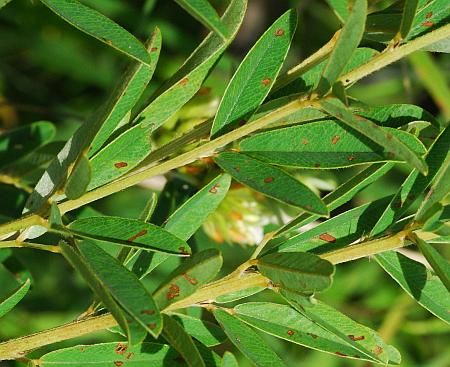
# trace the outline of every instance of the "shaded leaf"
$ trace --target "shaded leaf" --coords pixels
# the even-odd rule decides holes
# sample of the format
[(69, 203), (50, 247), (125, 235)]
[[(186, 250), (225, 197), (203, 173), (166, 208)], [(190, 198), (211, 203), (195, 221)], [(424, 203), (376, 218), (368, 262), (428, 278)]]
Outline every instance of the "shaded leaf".
[(176, 313), (170, 313), (170, 316), (176, 320), (183, 328), (187, 333), (197, 340), (203, 344), (208, 347), (212, 347), (221, 344), (226, 338), (226, 336), (220, 327), (213, 323), (208, 321), (203, 320), (190, 316), (182, 314)]
[(118, 262), (118, 260), (104, 251), (94, 243), (86, 241), (78, 243), (78, 248), (83, 256), (85, 261), (99, 279), (101, 283), (121, 306), (125, 309), (130, 316), (156, 338), (162, 330), (162, 319), (158, 309), (152, 297), (135, 275)]
[[(397, 156), (393, 158), (388, 150), (375, 143), (370, 139), (347, 127), (344, 123), (330, 120), (326, 120), (313, 123), (274, 130), (257, 134), (243, 140), (240, 144), (240, 150), (253, 157), (268, 163), (285, 166), (308, 168), (338, 168), (361, 164), (378, 162), (383, 161), (398, 160)], [(390, 128), (384, 128), (385, 132), (397, 138), (413, 151), (420, 155), (426, 154), (426, 150), (422, 143), (414, 136), (403, 131)]]
[(229, 351), (225, 351), (225, 352), (222, 359), (221, 366), (222, 367), (239, 367), (238, 363), (235, 356), (230, 352)]
[(335, 82), (342, 73), (346, 65), (359, 44), (363, 35), (367, 13), (367, 0), (355, 0), (349, 4), (351, 4), (351, 8), (350, 13), (343, 27), (324, 69), (316, 92), (320, 95), (326, 94), (331, 88)]
[(65, 194), (68, 199), (76, 199), (83, 195), (86, 191), (89, 184), (91, 180), (91, 166), (88, 158), (83, 154), (77, 162), (76, 162), (75, 166), (68, 179), (64, 190)]
[(450, 315), (448, 311), (450, 308), (450, 298), (448, 295), (448, 291), (439, 278), (430, 271), (423, 265), (399, 253), (393, 251), (390, 251), (375, 255), (375, 259), (388, 274), (412, 297), (421, 305), (437, 317), (450, 324)]
[(223, 261), (220, 252), (215, 249), (209, 249), (198, 253), (187, 259), (177, 268), (171, 273), (158, 289), (154, 292), (153, 296), (160, 309), (165, 309), (171, 304), (181, 300), (194, 293), (197, 289), (211, 280), (216, 276), (220, 269)]
[(156, 251), (179, 255), (186, 255), (190, 253), (190, 249), (186, 242), (177, 237), (165, 230), (155, 225), (133, 219), (116, 217), (99, 216), (95, 217), (85, 218), (76, 220), (69, 224), (68, 229), (73, 233), (79, 236), (94, 239), (100, 241), (114, 243), (126, 246), (140, 248), (151, 251)]
[(257, 265), (260, 272), (271, 280), (276, 286), (302, 293), (313, 293), (324, 290), (330, 286), (332, 281), (332, 277), (334, 273), (334, 266), (329, 262), (316, 255), (304, 252), (297, 252), (295, 253), (278, 253), (270, 254), (258, 259)]
[(266, 195), (295, 206), (300, 207), (306, 211), (326, 216), (328, 215), (328, 209), (319, 197), (306, 186), (284, 171), (243, 154), (232, 152), (222, 152), (215, 159), (216, 163), (223, 169), (232, 175), (238, 181)]
[(213, 31), (221, 35), (225, 40), (229, 34), (226, 28), (222, 23), (219, 16), (215, 10), (207, 0), (176, 0), (176, 2), (195, 18), (207, 27)]
[(399, 34), (402, 39), (406, 38), (410, 30), (414, 20), (416, 12), (419, 2), (419, 0), (405, 0), (404, 5), (401, 22), (399, 32)]
[(132, 58), (149, 65), (151, 64), (151, 58), (147, 51), (140, 41), (123, 28), (111, 20), (95, 10), (82, 4), (76, 0), (39, 0), (59, 16), (72, 25), (82, 31)]
[(244, 323), (234, 316), (225, 311), (220, 309), (217, 309), (213, 311), (214, 316), (224, 330), (231, 342), (248, 358), (257, 366), (262, 367), (269, 367), (286, 366), (280, 358), (257, 333)]
[(426, 174), (428, 170), (427, 166), (423, 159), (414, 152), (394, 135), (382, 129), (377, 125), (366, 119), (360, 116), (354, 115), (337, 99), (328, 99), (320, 102), (320, 105), (326, 112), (340, 120), (353, 129), (366, 136), (373, 141), (383, 147), (389, 152), (395, 156), (407, 162), (424, 174)]
[(0, 318), (2, 317), (15, 307), (25, 296), (30, 288), (31, 282), (28, 278), (25, 282), (8, 295), (1, 298), (0, 301)]
[(0, 9), (6, 5), (13, 0), (0, 0)]
[(235, 73), (226, 90), (218, 108), (211, 131), (211, 136), (217, 136), (234, 128), (239, 121), (255, 111), (269, 93), (270, 89), (274, 82), (281, 68), (287, 54), (293, 36), (296, 28), (297, 19), (295, 11), (289, 10), (274, 22), (255, 44), (246, 56)]
[(178, 351), (186, 362), (188, 366), (195, 367), (206, 367), (205, 363), (202, 358), (199, 351), (194, 343), (192, 339), (186, 332), (184, 328), (173, 318), (169, 316), (164, 314), (163, 317), (164, 323), (164, 327), (162, 333), (163, 337), (167, 340), (172, 347)]
[(43, 355), (39, 360), (39, 366), (45, 367), (49, 366), (54, 367), (77, 367), (88, 365), (94, 367), (102, 367), (121, 366), (140, 367), (144, 365), (155, 367), (164, 367), (170, 365), (177, 365), (179, 356), (178, 353), (167, 345), (146, 342), (135, 346), (120, 342), (114, 342), (90, 345), (79, 345), (54, 351)]

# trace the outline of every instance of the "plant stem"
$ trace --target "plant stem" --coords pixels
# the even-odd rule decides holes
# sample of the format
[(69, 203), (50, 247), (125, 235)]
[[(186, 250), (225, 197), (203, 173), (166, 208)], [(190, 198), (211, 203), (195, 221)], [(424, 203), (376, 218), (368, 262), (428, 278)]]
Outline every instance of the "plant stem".
[(32, 215), (27, 215), (20, 218), (0, 225), (0, 238), (3, 237), (14, 234), (16, 231), (30, 227), (34, 225), (40, 225), (46, 227), (47, 223), (45, 219), (35, 214), (30, 214)]
[(0, 241), (0, 248), (26, 248), (37, 249), (47, 251), (54, 253), (59, 253), (61, 252), (59, 246), (51, 245), (46, 245), (35, 243), (16, 241)]

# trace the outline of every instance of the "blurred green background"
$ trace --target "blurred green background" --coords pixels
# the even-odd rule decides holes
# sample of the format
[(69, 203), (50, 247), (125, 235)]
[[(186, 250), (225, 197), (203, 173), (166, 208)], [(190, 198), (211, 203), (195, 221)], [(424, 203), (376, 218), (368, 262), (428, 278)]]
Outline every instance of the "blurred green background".
[[(55, 123), (58, 129), (57, 140), (64, 140), (102, 103), (113, 88), (127, 63), (126, 57), (78, 31), (61, 20), (37, 1), (15, 0), (0, 11), (0, 131), (39, 120), (47, 120)], [(401, 351), (404, 366), (446, 367), (450, 365), (450, 330), (446, 325), (412, 302), (376, 263), (364, 259), (338, 266), (333, 287), (320, 297), (358, 321), (377, 330)], [(286, 65), (294, 65), (326, 43), (341, 25), (324, 0), (249, 0), (249, 9), (243, 26), (236, 39), (205, 84), (211, 90), (206, 97), (198, 96), (159, 133), (158, 142), (162, 143), (191, 127), (195, 123), (211, 113), (231, 76), (248, 49), (270, 23), (291, 6), (299, 9), (299, 26)], [(34, 281), (32, 290), (17, 308), (0, 320), (0, 341), (59, 325), (77, 318), (92, 302), (90, 290), (60, 256), (26, 249), (17, 249), (0, 269), (1, 293), (6, 293), (17, 280), (8, 275), (4, 266), (18, 274), (28, 269)], [(147, 94), (151, 92), (175, 71), (207, 33), (206, 29), (193, 19), (171, 0), (84, 0), (85, 4), (97, 9), (123, 26), (141, 39), (145, 39), (156, 25), (162, 30), (163, 46), (158, 67)], [(402, 61), (371, 76), (352, 88), (349, 94), (371, 105), (398, 103), (412, 103), (420, 105), (441, 119), (446, 118), (418, 67), (407, 60)], [(252, 237), (251, 227), (264, 225), (260, 220), (248, 221), (248, 229), (227, 228), (225, 224), (241, 212), (223, 204), (206, 229), (209, 236), (201, 230), (193, 240), (194, 248), (218, 247), (224, 252), (226, 266), (223, 271), (229, 271), (251, 253), (253, 247), (242, 244)], [(203, 183), (217, 173), (213, 167), (202, 168), (201, 175), (191, 169), (170, 173), (165, 191), (170, 196), (163, 198), (155, 222), (162, 221), (166, 215), (196, 190)], [(267, 339), (290, 366), (364, 366), (364, 363), (342, 359), (272, 338)], [(95, 203), (91, 206), (102, 213), (137, 218), (155, 186), (153, 182), (146, 186), (135, 187)], [(337, 212), (394, 193), (407, 173), (406, 168), (400, 165), (388, 175), (361, 193)], [(26, 191), (0, 182), (0, 219), (19, 217), (27, 195)], [(321, 173), (303, 172), (302, 178), (319, 186), (324, 194), (355, 173), (354, 168)], [(118, 339), (114, 334), (104, 332), (41, 349), (36, 355), (62, 346)], [(145, 282), (151, 290), (174, 265), (173, 260), (160, 268)], [(431, 60), (445, 77), (449, 78), (450, 57), (438, 54)], [(263, 216), (271, 212), (271, 202), (260, 204), (257, 214)], [(252, 192), (234, 190), (235, 194), (251, 201), (255, 199)], [(229, 1), (211, 1), (222, 11)], [(382, 7), (393, 1), (375, 1), (372, 6)], [(274, 296), (264, 292), (253, 299), (267, 299)], [(8, 362), (0, 362), (1, 367), (15, 365)], [(85, 210), (71, 215), (87, 215)], [(242, 356), (242, 366), (250, 365)], [(38, 177), (29, 177), (30, 185)], [(368, 41), (365, 46), (376, 47)], [(218, 348), (219, 352), (230, 345)]]

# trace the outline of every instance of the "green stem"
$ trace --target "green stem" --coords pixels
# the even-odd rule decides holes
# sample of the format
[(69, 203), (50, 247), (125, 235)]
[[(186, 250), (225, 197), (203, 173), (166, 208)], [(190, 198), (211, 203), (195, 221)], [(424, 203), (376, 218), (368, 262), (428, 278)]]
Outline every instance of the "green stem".
[(61, 252), (59, 246), (51, 245), (46, 245), (35, 243), (16, 241), (0, 241), (0, 248), (28, 248), (35, 249), (52, 252), (53, 253), (59, 253)]
[(27, 215), (18, 219), (2, 224), (0, 224), (0, 238), (7, 235), (11, 234), (11, 235), (20, 230), (30, 227), (34, 225), (40, 225), (46, 227), (48, 222), (43, 218), (38, 215), (34, 214), (35, 215)]

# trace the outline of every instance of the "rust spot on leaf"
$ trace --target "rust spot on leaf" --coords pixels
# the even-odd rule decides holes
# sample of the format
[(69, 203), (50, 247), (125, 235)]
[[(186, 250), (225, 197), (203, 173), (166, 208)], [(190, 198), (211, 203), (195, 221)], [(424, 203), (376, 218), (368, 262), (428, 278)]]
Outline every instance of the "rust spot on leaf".
[(128, 242), (132, 242), (138, 238), (144, 236), (149, 231), (145, 230), (141, 230), (141, 231), (134, 235), (128, 239), (127, 240)]
[(196, 175), (202, 172), (203, 170), (203, 168), (198, 166), (188, 165), (186, 166), (185, 167), (186, 173), (194, 175)]
[(129, 352), (126, 357), (127, 360), (129, 360), (134, 357), (134, 353), (133, 352)]
[(422, 23), (422, 26), (428, 27), (432, 27), (434, 24), (434, 23), (430, 21), (426, 21)]
[(333, 236), (327, 233), (321, 233), (323, 234), (319, 235), (319, 238), (324, 241), (331, 243), (335, 243), (336, 242), (336, 238)]
[(125, 363), (121, 361), (114, 361), (114, 365), (119, 367), (123, 365)]
[(220, 183), (219, 185), (218, 183), (214, 185), (209, 191), (211, 193), (216, 194), (218, 190), (216, 190), (220, 187)]
[(146, 325), (148, 326), (148, 327), (153, 330), (154, 329), (156, 328), (156, 323), (150, 323)]
[(336, 135), (332, 137), (331, 143), (334, 145), (340, 140), (340, 136)]
[(201, 96), (209, 94), (211, 92), (211, 88), (209, 87), (201, 87), (196, 94), (199, 96)]
[(306, 145), (310, 142), (306, 139), (303, 139), (302, 142), (303, 145)]
[(241, 128), (243, 126), (248, 122), (245, 120), (240, 120), (238, 124)]
[(264, 179), (264, 183), (272, 183), (274, 180), (274, 178), (272, 177), (267, 177)]
[(169, 288), (169, 290), (166, 296), (167, 299), (170, 300), (174, 299), (174, 298), (179, 296), (179, 294), (180, 288), (175, 284), (171, 284)]
[(84, 352), (86, 348), (84, 347), (80, 347), (79, 350), (82, 354)]
[(198, 283), (198, 281), (194, 278), (190, 277), (188, 274), (184, 273), (183, 276), (189, 283), (193, 285), (197, 285)]
[(156, 47), (152, 47), (150, 50), (150, 52), (154, 52), (158, 51), (158, 48)]
[(373, 352), (377, 355), (381, 354), (382, 352), (383, 354), (383, 348), (379, 346), (376, 346), (373, 350)]
[(276, 36), (283, 36), (285, 34), (284, 30), (280, 28), (281, 29), (277, 29), (275, 33)]
[(362, 335), (360, 336), (356, 336), (351, 334), (347, 336), (351, 339), (351, 340), (356, 341), (364, 340), (365, 338), (366, 337)]
[(265, 86), (268, 86), (270, 84), (271, 80), (270, 78), (266, 78), (262, 80), (262, 84)]
[(142, 309), (141, 314), (148, 315), (154, 315), (155, 313), (155, 311), (150, 309), (146, 309), (148, 310), (143, 310)]
[(347, 157), (348, 162), (349, 161), (353, 161), (356, 157), (353, 155), (351, 155)]
[(291, 336), (295, 334), (296, 333), (292, 330), (288, 330), (287, 333), (290, 337)]
[(185, 86), (189, 81), (190, 80), (186, 77), (182, 79), (179, 83), (181, 86)]
[(427, 13), (425, 18), (428, 19), (432, 17), (433, 13), (432, 11), (431, 11)]
[(118, 162), (113, 165), (117, 168), (123, 168), (128, 166), (128, 163), (126, 162)]
[(181, 253), (185, 255), (189, 255), (189, 253), (184, 246), (180, 246), (178, 249)]
[(306, 333), (314, 339), (317, 339), (319, 337), (315, 334), (311, 333)]
[(115, 349), (115, 353), (120, 355), (125, 353), (128, 348), (128, 346), (123, 344), (119, 342), (116, 347)]
[(342, 357), (347, 357), (347, 355), (343, 353), (336, 351), (335, 354)]
[(387, 133), (386, 136), (388, 140), (392, 140), (393, 139), (393, 135), (391, 133)]

